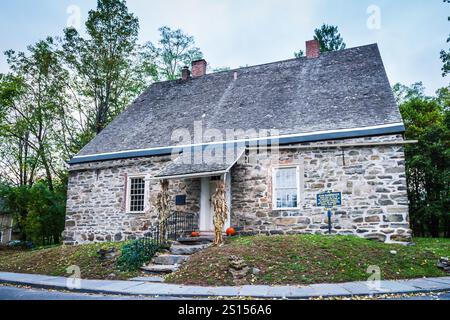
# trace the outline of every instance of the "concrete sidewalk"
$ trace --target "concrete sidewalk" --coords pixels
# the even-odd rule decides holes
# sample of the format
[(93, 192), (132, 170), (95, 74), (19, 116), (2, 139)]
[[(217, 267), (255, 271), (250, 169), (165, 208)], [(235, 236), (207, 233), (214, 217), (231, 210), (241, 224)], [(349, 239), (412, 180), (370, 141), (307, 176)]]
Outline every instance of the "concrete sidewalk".
[[(82, 280), (77, 288), (71, 291), (104, 294), (136, 295), (155, 296), (166, 296), (190, 298), (196, 298), (217, 296), (222, 297), (242, 297), (288, 299), (301, 299), (319, 297), (346, 297), (358, 295), (371, 295), (405, 293), (413, 293), (439, 291), (450, 291), (450, 277), (442, 278), (426, 278), (409, 280), (389, 281), (381, 281), (379, 288), (371, 288), (367, 282), (357, 282), (334, 284), (320, 284), (305, 286), (252, 286), (230, 287), (212, 287), (186, 286), (158, 283), (149, 283), (141, 281)], [(32, 286), (42, 288), (61, 290), (68, 290), (67, 283), (68, 278), (37, 275), (9, 273), (0, 272), (0, 283), (6, 283)]]

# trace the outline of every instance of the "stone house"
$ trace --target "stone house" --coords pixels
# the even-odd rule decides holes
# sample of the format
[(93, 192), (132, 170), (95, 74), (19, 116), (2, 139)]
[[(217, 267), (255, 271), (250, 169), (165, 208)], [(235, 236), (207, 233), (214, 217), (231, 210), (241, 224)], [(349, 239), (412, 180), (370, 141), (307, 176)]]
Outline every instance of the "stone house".
[(328, 217), (324, 208), (318, 206), (317, 195), (329, 191), (340, 192), (342, 204), (332, 208), (331, 229), (332, 234), (347, 234), (389, 242), (408, 242), (412, 238), (409, 224), (404, 152), (404, 126), (376, 44), (320, 54), (317, 41), (307, 41), (306, 57), (209, 74), (205, 60), (194, 61), (191, 70), (185, 67), (179, 80), (154, 83), (105, 129), (71, 160), (65, 235), (65, 244), (75, 244), (93, 241), (119, 241), (141, 237), (158, 219), (155, 202), (160, 190), (160, 180), (169, 181), (170, 207), (173, 212), (195, 214), (198, 231), (206, 233), (213, 231), (213, 210), (210, 200), (218, 181), (225, 181), (229, 213), (225, 228), (232, 226), (242, 234), (267, 234), (328, 233)]

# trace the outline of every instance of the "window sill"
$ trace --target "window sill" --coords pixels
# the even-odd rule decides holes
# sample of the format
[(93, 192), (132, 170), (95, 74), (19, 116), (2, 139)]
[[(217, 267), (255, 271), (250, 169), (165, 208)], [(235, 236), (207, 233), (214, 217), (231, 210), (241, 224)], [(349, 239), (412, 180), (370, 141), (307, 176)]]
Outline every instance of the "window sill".
[(303, 209), (304, 208), (298, 207), (294, 208), (273, 208), (272, 211), (299, 211)]

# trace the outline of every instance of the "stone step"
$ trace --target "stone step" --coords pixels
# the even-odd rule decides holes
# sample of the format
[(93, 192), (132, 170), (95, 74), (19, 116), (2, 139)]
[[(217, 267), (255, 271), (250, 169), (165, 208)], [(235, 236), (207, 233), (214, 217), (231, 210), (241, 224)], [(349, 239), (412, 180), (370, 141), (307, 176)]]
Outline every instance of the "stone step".
[(178, 266), (176, 265), (152, 265), (152, 264), (147, 266), (141, 267), (141, 271), (142, 270), (149, 273), (156, 274), (163, 274), (172, 273), (178, 270)]
[(188, 245), (192, 245), (209, 244), (213, 242), (215, 238), (211, 237), (206, 237), (200, 236), (202, 237), (187, 237), (178, 239), (177, 242), (179, 244)]
[(172, 254), (177, 255), (190, 255), (205, 249), (206, 248), (210, 246), (209, 244), (207, 245), (203, 244), (205, 245), (172, 245), (172, 246), (170, 250)]
[(186, 261), (189, 257), (190, 256), (182, 255), (167, 254), (163, 254), (153, 258), (152, 263), (156, 265), (171, 265), (180, 264)]

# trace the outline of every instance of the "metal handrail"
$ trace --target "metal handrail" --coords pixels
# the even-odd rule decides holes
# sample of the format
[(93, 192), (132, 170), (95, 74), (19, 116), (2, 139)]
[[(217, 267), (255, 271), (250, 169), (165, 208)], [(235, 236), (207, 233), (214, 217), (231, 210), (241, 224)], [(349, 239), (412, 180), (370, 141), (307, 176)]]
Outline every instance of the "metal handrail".
[[(152, 241), (154, 243), (161, 245), (167, 244), (170, 241), (176, 241), (180, 238), (189, 234), (195, 231), (195, 214), (190, 213), (174, 212), (168, 218), (163, 221), (158, 221), (144, 236), (144, 240)], [(160, 234), (162, 229), (164, 234)]]

